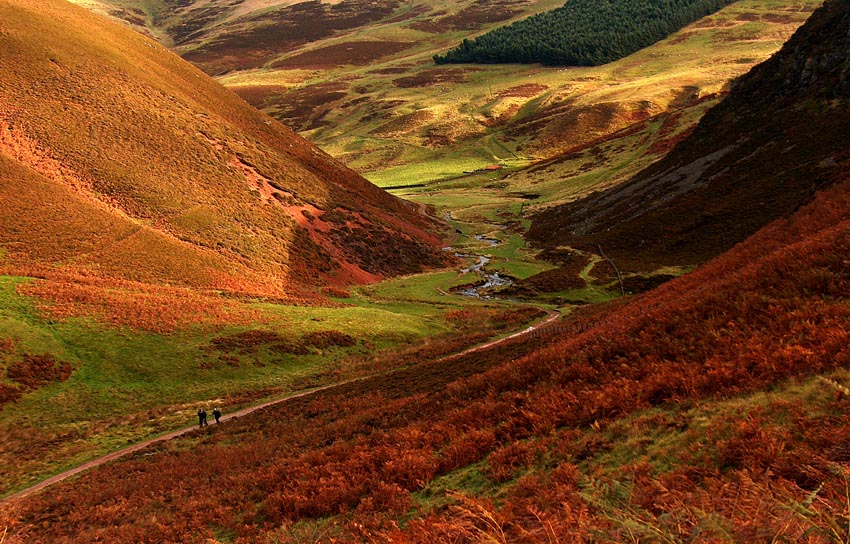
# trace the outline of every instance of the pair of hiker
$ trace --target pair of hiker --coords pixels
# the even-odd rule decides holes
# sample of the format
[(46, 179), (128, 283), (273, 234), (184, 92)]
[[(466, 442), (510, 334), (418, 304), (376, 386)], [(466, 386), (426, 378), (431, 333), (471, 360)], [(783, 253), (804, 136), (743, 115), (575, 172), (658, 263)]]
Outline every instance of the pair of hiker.
[[(208, 425), (207, 420), (207, 412), (202, 408), (198, 410), (199, 427), (203, 427)], [(220, 412), (217, 407), (213, 409), (212, 413), (217, 424), (218, 424), (221, 416), (221, 412)]]

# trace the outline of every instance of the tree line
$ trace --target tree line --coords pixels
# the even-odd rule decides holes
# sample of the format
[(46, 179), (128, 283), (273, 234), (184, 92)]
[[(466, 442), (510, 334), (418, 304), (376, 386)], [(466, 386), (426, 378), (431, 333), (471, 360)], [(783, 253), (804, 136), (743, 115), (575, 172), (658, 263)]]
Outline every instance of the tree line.
[(496, 29), (472, 40), (466, 39), (457, 47), (442, 55), (434, 55), (437, 64), (456, 63), (540, 63), (548, 65), (593, 66), (612, 62), (659, 41), (690, 23), (717, 11), (736, 0), (569, 0), (564, 6)]

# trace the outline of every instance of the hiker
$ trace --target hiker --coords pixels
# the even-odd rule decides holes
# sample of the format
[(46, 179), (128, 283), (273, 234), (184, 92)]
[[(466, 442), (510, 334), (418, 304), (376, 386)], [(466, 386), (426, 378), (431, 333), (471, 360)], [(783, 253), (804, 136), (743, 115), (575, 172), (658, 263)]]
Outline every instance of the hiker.
[(208, 425), (207, 420), (207, 415), (206, 411), (202, 408), (198, 410), (199, 423), (199, 427), (203, 427)]
[(221, 412), (219, 411), (217, 407), (215, 407), (212, 413), (215, 419), (216, 424), (218, 424), (221, 416)]

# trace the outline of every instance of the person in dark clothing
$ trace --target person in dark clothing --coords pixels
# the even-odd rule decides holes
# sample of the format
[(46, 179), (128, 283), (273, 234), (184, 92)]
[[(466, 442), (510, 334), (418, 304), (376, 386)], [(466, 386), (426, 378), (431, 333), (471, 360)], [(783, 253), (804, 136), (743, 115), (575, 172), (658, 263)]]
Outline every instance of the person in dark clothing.
[(219, 411), (217, 407), (216, 406), (213, 410), (212, 414), (213, 414), (216, 424), (218, 424), (221, 416), (221, 412)]
[(199, 426), (199, 427), (203, 427), (208, 425), (207, 420), (207, 415), (206, 411), (202, 408), (198, 410)]

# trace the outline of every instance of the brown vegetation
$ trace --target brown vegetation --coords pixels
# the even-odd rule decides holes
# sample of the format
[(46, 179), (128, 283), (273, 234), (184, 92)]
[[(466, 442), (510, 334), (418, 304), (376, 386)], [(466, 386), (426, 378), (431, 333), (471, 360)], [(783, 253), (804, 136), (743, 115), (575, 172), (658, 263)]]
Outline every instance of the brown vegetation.
[(545, 85), (533, 83), (516, 86), (502, 90), (497, 94), (501, 98), (517, 97), (520, 98), (530, 98), (538, 95), (550, 88)]
[(590, 257), (573, 253), (565, 253), (561, 252), (556, 255), (550, 253), (547, 258), (557, 260), (558, 264), (557, 268), (539, 273), (525, 279), (516, 281), (505, 293), (511, 296), (533, 296), (540, 293), (552, 293), (587, 287), (587, 282), (579, 275), (590, 264)]
[(362, 66), (367, 65), (383, 57), (397, 53), (411, 47), (411, 43), (403, 42), (381, 41), (373, 40), (371, 41), (360, 41), (344, 42), (306, 51), (277, 61), (271, 64), (270, 68), (307, 69), (325, 69), (343, 65), (351, 65)]
[[(202, 67), (208, 74), (220, 74), (231, 70), (263, 66), (283, 52), (290, 51), (303, 44), (330, 36), (335, 32), (353, 28), (384, 18), (393, 13), (400, 3), (396, 0), (387, 2), (375, 2), (367, 0), (344, 0), (333, 3), (311, 1), (282, 6), (269, 10), (262, 10), (219, 27), (202, 28), (200, 33), (176, 38), (179, 50), (182, 45), (184, 58)], [(193, 15), (189, 18), (203, 25), (204, 21)]]
[[(381, 191), (284, 127), (249, 107), (159, 45), (66, 2), (17, 0), (0, 7), (7, 33), (1, 42), (0, 69), (6, 76), (0, 83), (0, 238), (6, 273), (39, 272), (66, 283), (39, 285), (41, 298), (54, 296), (55, 307), (93, 295), (91, 285), (69, 286), (68, 279), (78, 277), (218, 290), (253, 295), (300, 298), (309, 296), (316, 283), (341, 284), (371, 280), (401, 270), (422, 270), (421, 256), (433, 264), (442, 263), (433, 221), (411, 205)], [(386, 253), (369, 257), (368, 273), (359, 268), (363, 257), (339, 246), (329, 230), (299, 230), (303, 210), (335, 210), (357, 227), (353, 238), (387, 248)], [(329, 263), (318, 277), (310, 273), (321, 261), (305, 263), (305, 255), (323, 256)], [(395, 254), (406, 257), (402, 265)]]
[(515, 9), (518, 2), (507, 0), (476, 0), (471, 5), (451, 14), (435, 12), (426, 20), (416, 21), (410, 24), (410, 28), (431, 33), (442, 33), (460, 30), (476, 30), (487, 24), (491, 24), (508, 20), (522, 11)]
[[(668, 415), (651, 416), (650, 408), (682, 408), (753, 392), (850, 365), (850, 314), (847, 310), (850, 182), (824, 193), (788, 221), (778, 221), (697, 272), (605, 310), (594, 309), (538, 333), (533, 341), (507, 342), (493, 349), (430, 364), (426, 363), (303, 398), (208, 434), (189, 451), (178, 444), (159, 446), (154, 454), (129, 459), (17, 503), (8, 520), (15, 536), (38, 542), (208, 538), (224, 527), (242, 542), (276, 538), (295, 522), (347, 513), (334, 528), (340, 542), (358, 542), (367, 534), (381, 542), (420, 542), (463, 537), (476, 529), (502, 532), (506, 541), (545, 542), (547, 533), (582, 541), (595, 534), (619, 541), (629, 520), (639, 519), (673, 536), (684, 537), (701, 526), (700, 512), (721, 515), (739, 540), (782, 534), (795, 541), (819, 520), (782, 514), (784, 505), (818, 492), (812, 516), (838, 515), (846, 473), (830, 469), (845, 460), (846, 395), (827, 396), (821, 411), (810, 412), (805, 405), (772, 405), (739, 421), (692, 432), (693, 447), (668, 468), (640, 462), (593, 475), (579, 467), (613, 448), (619, 420), (636, 413), (645, 428), (688, 428)], [(399, 516), (410, 516), (411, 492), (423, 491), (435, 478), (479, 462), (488, 481), (506, 484), (499, 504), (455, 493), (446, 497), (452, 507), (417, 513), (401, 530), (396, 523)], [(208, 470), (198, 459), (216, 459), (226, 470)], [(773, 425), (775, 410), (789, 425)]]
[(401, 88), (411, 88), (422, 87), (446, 83), (457, 83), (466, 81), (470, 73), (478, 69), (442, 68), (436, 68), (423, 71), (413, 76), (399, 78), (393, 79), (393, 84)]
[(64, 381), (69, 378), (73, 370), (69, 362), (59, 360), (49, 353), (42, 354), (20, 353), (14, 347), (14, 342), (10, 339), (3, 339), (1, 343), (9, 348), (0, 350), (0, 368), (5, 367), (5, 379), (12, 383), (0, 383), (0, 408), (4, 404), (17, 401), (25, 393), (36, 390), (51, 383)]

